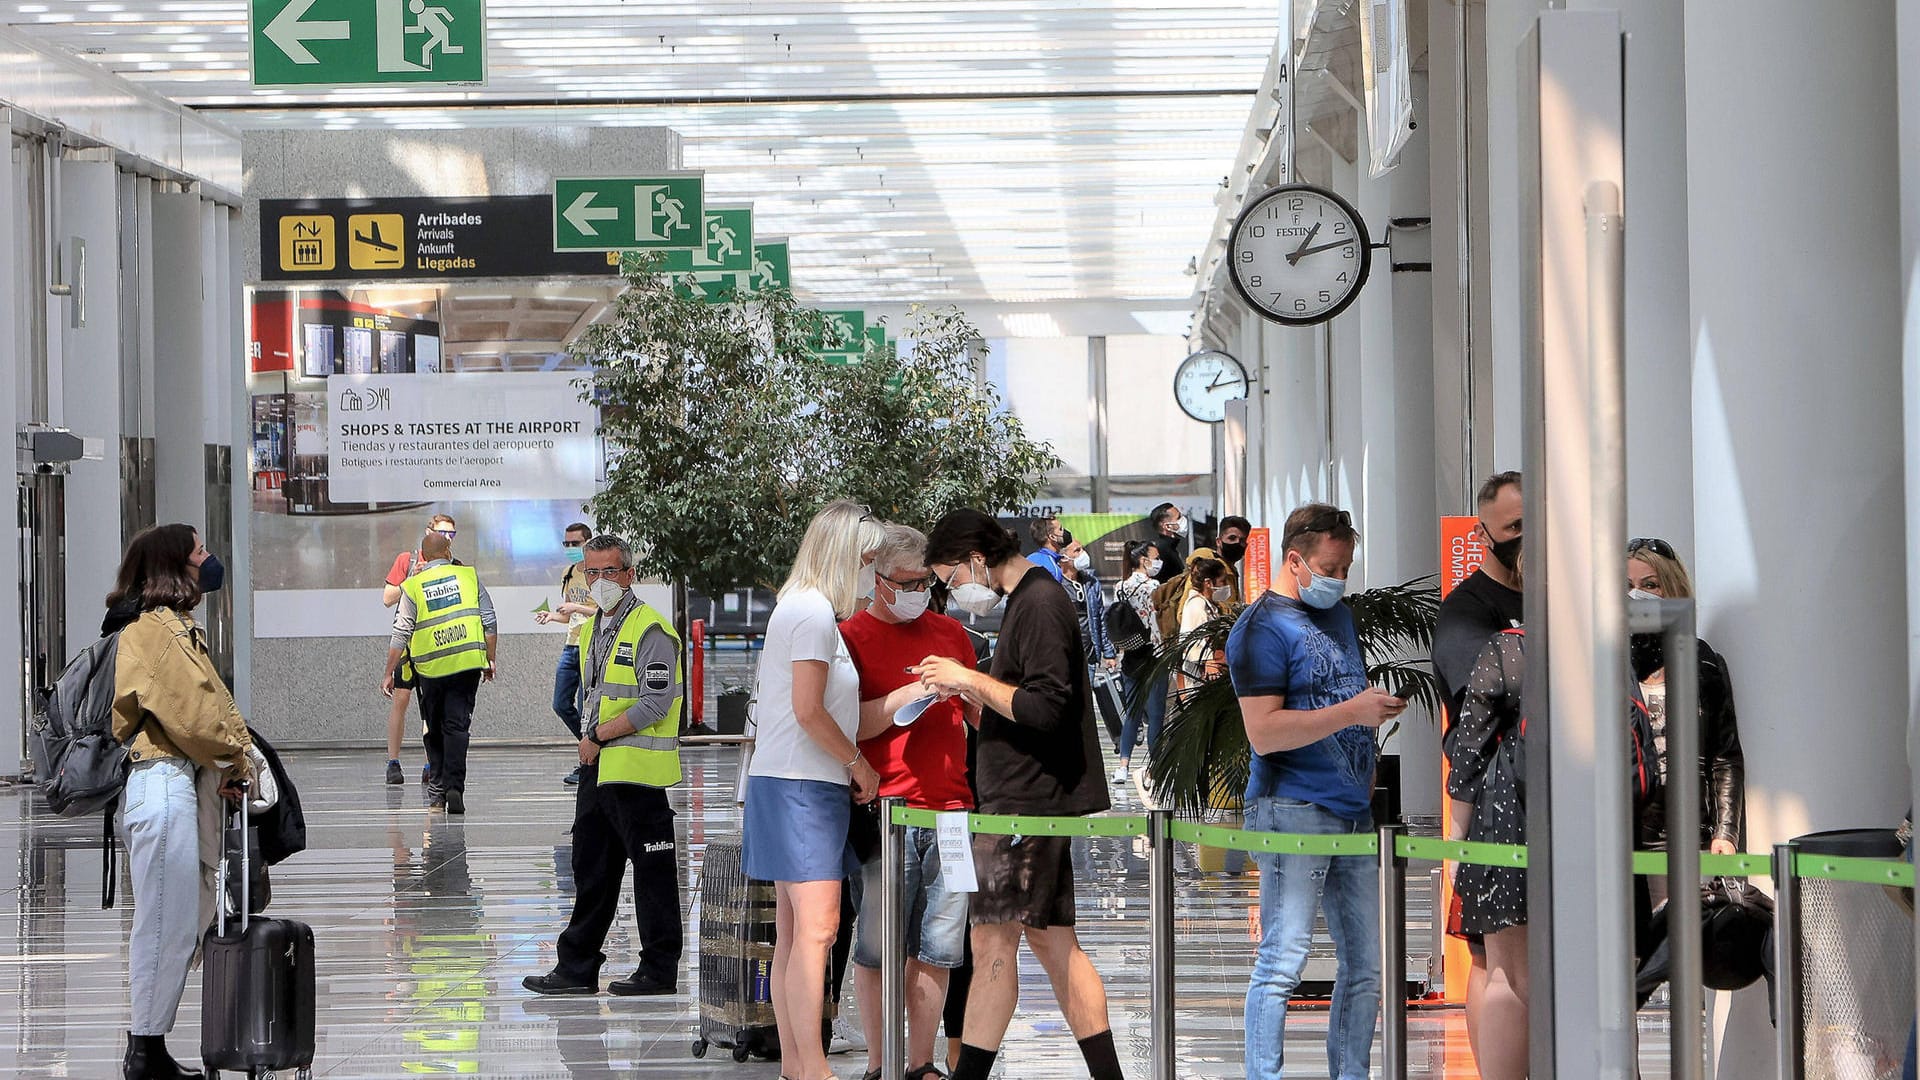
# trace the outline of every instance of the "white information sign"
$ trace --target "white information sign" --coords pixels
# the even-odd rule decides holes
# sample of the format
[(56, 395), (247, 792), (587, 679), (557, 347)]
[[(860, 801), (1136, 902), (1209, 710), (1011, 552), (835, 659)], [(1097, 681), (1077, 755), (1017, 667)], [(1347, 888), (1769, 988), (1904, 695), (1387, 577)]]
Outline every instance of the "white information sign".
[(936, 817), (936, 836), (944, 888), (950, 892), (975, 893), (978, 888), (972, 851), (972, 839), (967, 827), (967, 813), (963, 811), (938, 813)]
[(575, 372), (340, 375), (327, 382), (328, 497), (340, 503), (463, 500), (469, 501), (587, 499), (596, 492), (596, 418), (593, 406), (581, 400)]

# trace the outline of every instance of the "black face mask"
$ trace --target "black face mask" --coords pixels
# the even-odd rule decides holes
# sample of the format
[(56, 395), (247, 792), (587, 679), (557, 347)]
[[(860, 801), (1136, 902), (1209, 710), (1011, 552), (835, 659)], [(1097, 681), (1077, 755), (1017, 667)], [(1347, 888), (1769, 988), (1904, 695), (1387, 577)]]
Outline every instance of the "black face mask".
[[(1512, 572), (1517, 568), (1523, 537), (1516, 536), (1508, 540), (1495, 542), (1490, 545), (1489, 550), (1494, 557), (1507, 571)], [(1486, 529), (1483, 522), (1482, 529)]]
[(1230, 564), (1237, 564), (1244, 555), (1246, 547), (1245, 542), (1239, 543), (1222, 543), (1219, 548), (1219, 554), (1224, 561)]
[(1658, 634), (1639, 634), (1630, 636), (1630, 663), (1636, 680), (1643, 681), (1664, 667), (1663, 650), (1663, 638)]
[(198, 567), (199, 586), (202, 593), (213, 593), (223, 587), (225, 569), (223, 564), (216, 556), (209, 554)]

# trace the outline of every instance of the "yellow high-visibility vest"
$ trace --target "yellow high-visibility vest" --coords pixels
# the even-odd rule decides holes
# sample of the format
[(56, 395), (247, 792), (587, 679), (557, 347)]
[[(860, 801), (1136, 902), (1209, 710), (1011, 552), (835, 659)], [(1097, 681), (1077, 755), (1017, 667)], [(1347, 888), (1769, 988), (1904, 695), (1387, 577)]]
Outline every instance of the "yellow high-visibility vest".
[(445, 564), (409, 577), (400, 587), (413, 602), (416, 622), (409, 643), (408, 658), (418, 676), (438, 678), (487, 667), (484, 626), (482, 622), (477, 575), (473, 567)]
[[(606, 743), (597, 756), (597, 783), (631, 783), (660, 788), (672, 787), (683, 781), (678, 738), (684, 695), (678, 656), (679, 640), (668, 621), (647, 604), (638, 601), (620, 626), (596, 687), (592, 677), (592, 644), (600, 615), (590, 616), (581, 628), (580, 655), (583, 682), (597, 691), (599, 704), (595, 725), (617, 719), (641, 698), (643, 689), (656, 693), (672, 688), (673, 700), (663, 716), (648, 727)], [(637, 657), (641, 639), (656, 626), (675, 643), (675, 658), (665, 671), (641, 670)]]

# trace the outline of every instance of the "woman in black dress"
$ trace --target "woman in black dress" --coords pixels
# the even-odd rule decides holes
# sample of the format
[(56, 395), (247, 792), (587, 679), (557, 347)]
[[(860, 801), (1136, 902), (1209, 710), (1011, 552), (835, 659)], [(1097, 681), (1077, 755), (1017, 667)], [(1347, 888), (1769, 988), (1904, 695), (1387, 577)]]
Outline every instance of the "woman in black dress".
[[(1526, 844), (1523, 699), (1524, 637), (1519, 631), (1506, 631), (1492, 637), (1476, 659), (1461, 713), (1444, 737), (1444, 748), (1450, 764), (1449, 796), (1472, 807), (1464, 839), (1471, 842)], [(1461, 863), (1455, 870), (1454, 889), (1460, 901), (1460, 932), (1484, 936), (1488, 977), (1484, 999), (1473, 1008), (1479, 1019), (1475, 1053), (1481, 1080), (1520, 1080), (1528, 1075), (1527, 881), (1524, 868)]]

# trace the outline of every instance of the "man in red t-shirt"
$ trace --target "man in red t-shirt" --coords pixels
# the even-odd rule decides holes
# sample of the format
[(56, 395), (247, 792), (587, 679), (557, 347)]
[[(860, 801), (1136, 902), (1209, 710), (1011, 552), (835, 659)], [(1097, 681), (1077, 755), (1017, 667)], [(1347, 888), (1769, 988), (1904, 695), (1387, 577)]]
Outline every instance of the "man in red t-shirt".
[[(925, 563), (926, 536), (906, 526), (889, 525), (874, 558), (875, 586), (872, 604), (840, 625), (841, 633), (860, 677), (859, 749), (879, 775), (881, 796), (900, 796), (912, 808), (946, 811), (968, 811), (974, 804), (967, 772), (967, 723), (978, 724), (980, 708), (954, 696), (933, 702), (908, 725), (896, 726), (894, 716), (926, 695), (913, 668), (928, 656), (947, 656), (972, 667), (976, 653), (959, 621), (927, 611), (932, 578)], [(947, 991), (950, 971), (963, 963), (968, 931), (968, 894), (945, 889), (934, 829), (910, 827), (906, 843), (908, 1080), (939, 1076), (932, 1063), (934, 1041)], [(858, 918), (854, 949), (855, 983), (868, 1049), (869, 1077), (878, 1076), (883, 1045), (880, 924), (881, 864), (877, 852), (862, 867), (862, 909)]]
[[(397, 785), (404, 783), (404, 776), (399, 760), (407, 709), (414, 684), (412, 666), (404, 659), (395, 670), (387, 730), (389, 758), (385, 778), (386, 784)], [(404, 582), (422, 562), (417, 544), (415, 550), (398, 552), (384, 580), (383, 604), (393, 609), (400, 601)], [(439, 532), (451, 543), (457, 533), (457, 526), (453, 517), (438, 513), (429, 520), (427, 532)]]

